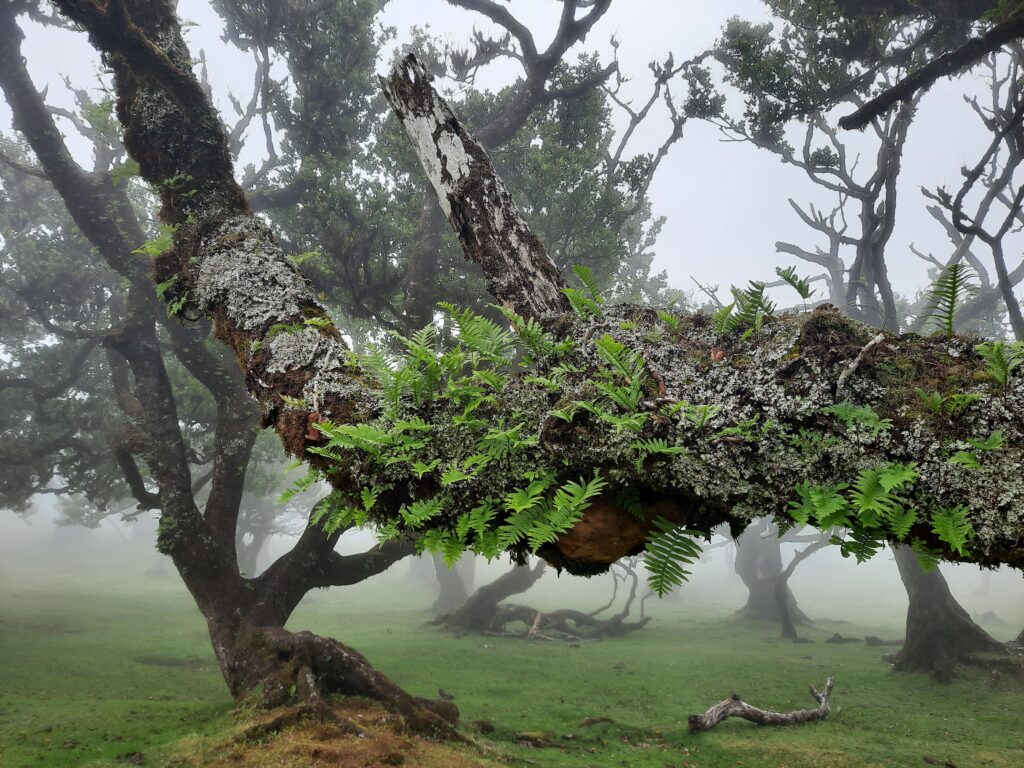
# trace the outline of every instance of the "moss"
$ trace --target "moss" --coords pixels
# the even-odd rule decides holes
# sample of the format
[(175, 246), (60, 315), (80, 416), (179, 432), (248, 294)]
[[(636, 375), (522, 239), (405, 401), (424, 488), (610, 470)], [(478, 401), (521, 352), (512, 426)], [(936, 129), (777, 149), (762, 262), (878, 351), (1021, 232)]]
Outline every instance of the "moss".
[[(524, 483), (524, 471), (550, 471), (562, 482), (587, 477), (598, 467), (614, 494), (625, 489), (641, 493), (649, 504), (669, 500), (687, 511), (686, 524), (704, 529), (784, 509), (796, 484), (806, 479), (818, 485), (851, 482), (861, 470), (893, 462), (917, 461), (921, 477), (908, 501), (926, 511), (941, 505), (970, 504), (976, 531), (975, 556), (981, 562), (992, 561), (1024, 535), (1015, 525), (1024, 506), (1024, 487), (1007, 486), (1002, 477), (1022, 458), (1022, 397), (1017, 380), (1006, 400), (993, 397), (989, 385), (970, 385), (980, 364), (968, 343), (889, 337), (848, 377), (844, 399), (872, 408), (895, 425), (883, 434), (854, 425), (847, 429), (824, 411), (836, 403), (835, 383), (858, 356), (870, 335), (862, 328), (829, 310), (776, 318), (751, 337), (718, 337), (701, 315), (686, 316), (690, 331), (684, 343), (645, 341), (649, 330), (660, 322), (654, 309), (608, 306), (602, 318), (563, 318), (556, 327), (568, 338), (583, 340), (564, 355), (553, 355), (539, 362), (533, 373), (547, 374), (560, 363), (581, 372), (562, 374), (559, 391), (552, 393), (517, 374), (473, 414), (489, 425), (520, 423), (539, 440), (504, 460), (493, 462), (475, 477), (445, 489), (443, 515), (430, 525), (451, 530), (456, 520), (486, 498), (499, 499)], [(431, 440), (415, 457), (425, 463), (440, 459), (439, 469), (420, 480), (403, 461), (381, 468), (361, 463), (358, 481), (378, 484), (416, 499), (438, 492), (438, 475), (448, 467), (458, 467), (480, 449), (472, 432), (458, 422), (463, 406), (441, 399), (420, 406), (404, 400), (397, 418), (421, 417), (432, 424)], [(570, 421), (552, 416), (551, 410), (602, 397), (595, 384), (603, 364), (594, 344), (606, 334), (641, 354), (649, 377), (640, 411), (649, 415), (640, 432), (620, 428), (592, 413), (580, 409)], [(959, 390), (980, 395), (964, 416), (945, 421), (917, 419), (910, 405), (920, 403), (912, 387), (936, 379), (956, 381)], [(1006, 447), (978, 470), (968, 470), (948, 462), (957, 448), (949, 438), (985, 437), (996, 427), (1006, 431)], [(715, 407), (703, 428), (685, 416), (685, 410), (667, 417), (660, 408), (676, 402)], [(663, 440), (683, 453), (637, 461), (639, 438)], [(598, 565), (551, 555), (552, 559), (578, 573), (591, 573)], [(809, 450), (798, 438), (803, 430), (826, 437)], [(711, 364), (707, 351), (716, 346), (728, 351), (724, 361)], [(376, 512), (382, 524), (396, 519), (393, 507)], [(392, 422), (384, 418), (375, 422), (386, 430)], [(915, 535), (931, 536), (924, 523)]]

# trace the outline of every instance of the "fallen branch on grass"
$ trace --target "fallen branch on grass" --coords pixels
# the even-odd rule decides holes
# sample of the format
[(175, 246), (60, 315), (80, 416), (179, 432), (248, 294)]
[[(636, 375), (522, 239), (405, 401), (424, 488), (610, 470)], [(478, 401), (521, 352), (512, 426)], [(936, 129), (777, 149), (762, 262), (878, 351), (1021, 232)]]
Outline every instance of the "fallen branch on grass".
[(788, 713), (774, 712), (760, 709), (741, 700), (737, 694), (715, 705), (702, 714), (690, 715), (688, 719), (690, 732), (709, 730), (730, 717), (740, 717), (760, 725), (796, 725), (826, 718), (830, 712), (829, 697), (835, 680), (829, 677), (823, 690), (820, 694), (814, 686), (809, 687), (811, 694), (819, 704), (818, 708), (798, 710)]

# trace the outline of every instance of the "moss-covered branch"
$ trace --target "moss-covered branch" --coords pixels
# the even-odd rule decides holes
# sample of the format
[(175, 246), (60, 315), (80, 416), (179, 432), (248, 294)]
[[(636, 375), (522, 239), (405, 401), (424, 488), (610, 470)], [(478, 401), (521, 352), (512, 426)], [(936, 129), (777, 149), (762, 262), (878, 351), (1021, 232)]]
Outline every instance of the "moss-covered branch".
[[(410, 353), (395, 367), (369, 361), (384, 395), (384, 415), (357, 427), (321, 425), (330, 441), (316, 450), (336, 465), (328, 473), (362, 480), (374, 493), (335, 511), (338, 524), (374, 520), (387, 535), (416, 531), (428, 545), (453, 556), (466, 547), (484, 555), (535, 552), (575, 573), (592, 573), (644, 548), (658, 518), (703, 532), (724, 523), (738, 529), (767, 511), (824, 528), (845, 528), (844, 551), (861, 558), (872, 555), (881, 540), (913, 542), (924, 556), (1024, 566), (1024, 488), (1018, 472), (1024, 458), (1024, 392), (1016, 368), (1004, 380), (991, 350), (986, 361), (970, 339), (883, 335), (824, 307), (808, 314), (764, 318), (759, 328), (717, 332), (712, 317), (617, 305), (588, 317), (565, 316), (549, 336), (519, 321), (517, 343), (528, 352), (525, 369), (513, 359), (511, 336), (464, 312), (454, 316), (461, 329), (455, 348), (435, 354), (431, 335), (410, 341)], [(407, 501), (399, 511), (376, 498)], [(1012, 358), (1016, 349), (999, 347), (1002, 358)]]

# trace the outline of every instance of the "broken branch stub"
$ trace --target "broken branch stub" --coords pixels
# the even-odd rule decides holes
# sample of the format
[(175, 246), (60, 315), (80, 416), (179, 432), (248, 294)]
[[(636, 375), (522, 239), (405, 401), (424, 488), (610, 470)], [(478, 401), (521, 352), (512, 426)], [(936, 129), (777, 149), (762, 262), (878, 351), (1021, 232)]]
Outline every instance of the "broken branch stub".
[(481, 266), (490, 293), (507, 308), (526, 318), (537, 319), (570, 311), (571, 307), (562, 291), (564, 284), (558, 270), (538, 238), (531, 230), (482, 147), (461, 124), (446, 101), (430, 85), (431, 75), (410, 53), (394, 66), (388, 77), (381, 77), (383, 91), (401, 123), (436, 195), (441, 208), (456, 233), (468, 259)]

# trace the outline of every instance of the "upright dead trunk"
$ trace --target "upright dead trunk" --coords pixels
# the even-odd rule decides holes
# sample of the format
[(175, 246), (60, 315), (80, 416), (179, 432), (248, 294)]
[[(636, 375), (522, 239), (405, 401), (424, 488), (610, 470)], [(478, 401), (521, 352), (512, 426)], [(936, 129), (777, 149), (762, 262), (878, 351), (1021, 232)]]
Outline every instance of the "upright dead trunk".
[(896, 655), (895, 670), (925, 672), (944, 683), (952, 679), (956, 665), (969, 657), (971, 653), (985, 651), (1000, 652), (1005, 650), (1004, 646), (975, 624), (951, 594), (946, 581), (938, 569), (925, 573), (910, 547), (894, 547), (896, 561), (909, 598), (905, 643), (903, 649)]

